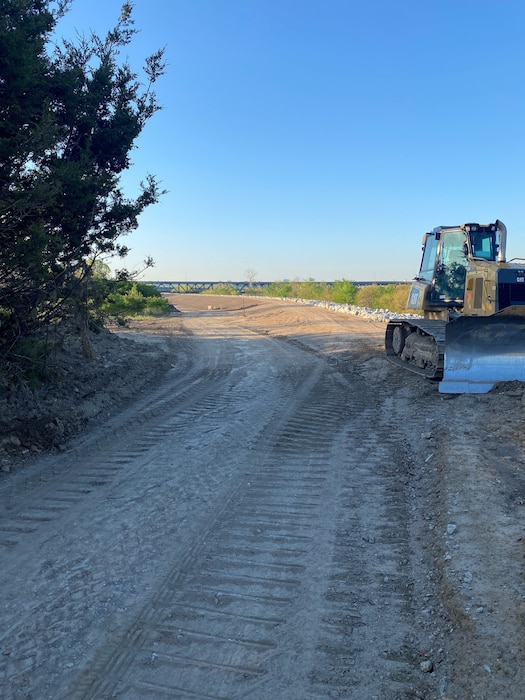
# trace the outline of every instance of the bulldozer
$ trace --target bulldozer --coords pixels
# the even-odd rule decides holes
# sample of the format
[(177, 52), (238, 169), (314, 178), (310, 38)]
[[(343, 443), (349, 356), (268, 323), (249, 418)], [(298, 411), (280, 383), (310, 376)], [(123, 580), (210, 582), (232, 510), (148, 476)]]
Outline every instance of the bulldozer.
[(423, 251), (419, 273), (411, 284), (407, 307), (415, 315), (391, 319), (386, 327), (385, 344), (387, 359), (440, 384), (438, 392), (451, 394), (488, 392), (499, 382), (516, 381), (525, 382), (525, 260), (518, 257), (506, 262), (507, 229), (501, 221), (489, 224), (468, 223), (456, 226), (440, 226), (423, 235)]

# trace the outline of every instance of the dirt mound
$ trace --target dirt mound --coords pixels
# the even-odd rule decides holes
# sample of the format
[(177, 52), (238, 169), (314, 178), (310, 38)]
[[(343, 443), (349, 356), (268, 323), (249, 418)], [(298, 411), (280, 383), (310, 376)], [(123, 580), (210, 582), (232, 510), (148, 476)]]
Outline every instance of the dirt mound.
[(130, 339), (106, 330), (89, 336), (90, 353), (86, 356), (81, 337), (77, 334), (68, 334), (49, 360), (53, 380), (32, 389), (22, 382), (8, 386), (0, 394), (0, 465), (3, 472), (10, 471), (15, 462), (28, 455), (50, 450), (64, 450), (68, 441), (97, 421), (104, 421), (136, 397), (143, 387), (159, 380), (168, 366), (166, 353), (159, 344), (146, 347)]

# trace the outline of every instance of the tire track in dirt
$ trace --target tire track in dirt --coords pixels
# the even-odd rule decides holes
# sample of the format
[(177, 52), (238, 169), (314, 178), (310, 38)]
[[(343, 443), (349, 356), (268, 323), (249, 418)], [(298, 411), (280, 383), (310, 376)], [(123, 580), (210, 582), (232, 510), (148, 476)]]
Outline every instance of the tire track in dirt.
[[(10, 481), (4, 490), (5, 498), (0, 511), (0, 547), (15, 547), (21, 535), (33, 533), (43, 524), (54, 522), (98, 488), (110, 485), (123, 469), (149, 455), (152, 447), (163, 437), (172, 434), (176, 424), (192, 419), (206, 411), (210, 416), (217, 405), (224, 409), (224, 398), (217, 399), (217, 394), (231, 373), (233, 355), (222, 352), (217, 358), (204, 353), (204, 362), (212, 364), (207, 370), (200, 365), (195, 372), (181, 377), (181, 369), (177, 371), (174, 378), (161, 387), (155, 387), (135, 406), (112, 421), (112, 425), (94, 440), (86, 440), (65, 455), (46, 460), (45, 471), (42, 467), (33, 475), (26, 473)], [(159, 417), (175, 412), (175, 417), (158, 425)], [(25, 486), (20, 488), (22, 478)]]
[[(192, 374), (179, 392), (179, 403), (173, 396), (170, 404), (163, 400), (160, 413), (154, 395), (151, 420), (145, 422), (141, 414), (133, 418), (133, 429), (123, 429), (123, 436), (113, 440), (105, 438), (89, 443), (96, 448), (71, 465), (71, 454), (44, 479), (40, 471), (29, 478), (20, 495), (12, 485), (9, 516), (12, 522), (32, 504), (36, 510), (50, 499), (64, 498), (66, 510), (33, 528), (34, 522), (18, 543), (7, 549), (2, 575), (4, 594), (3, 626), (0, 646), (7, 652), (0, 656), (0, 686), (3, 698), (17, 697), (20, 692), (41, 694), (57, 684), (62, 688), (55, 696), (68, 696), (62, 687), (77, 665), (69, 659), (86, 655), (85, 641), (72, 627), (76, 619), (81, 630), (103, 618), (117, 605), (128, 607), (127, 598), (137, 599), (136, 585), (125, 582), (130, 576), (121, 567), (142, 569), (146, 561), (157, 562), (167, 534), (173, 531), (176, 537), (165, 550), (176, 552), (207, 526), (208, 510), (232, 488), (231, 477), (238, 471), (236, 449), (250, 450), (261, 432), (271, 433), (302, 396), (298, 370), (292, 362), (283, 364), (286, 369), (282, 381), (272, 377), (272, 359), (267, 360), (270, 369), (266, 389), (258, 382), (260, 398), (253, 397), (253, 379), (246, 382), (245, 365), (251, 358), (232, 351), (233, 345), (227, 338), (222, 344), (229, 348), (218, 370), (213, 356), (208, 374), (201, 367), (202, 382), (196, 384)], [(17, 600), (25, 595), (7, 585), (15, 580), (27, 570), (27, 585), (33, 585), (34, 602), (20, 615)], [(66, 532), (76, 532), (87, 521), (85, 555), (72, 559), (67, 550), (74, 546)], [(262, 345), (277, 345), (274, 341), (268, 340), (250, 346), (251, 353), (263, 354)], [(69, 540), (63, 554), (56, 549), (56, 541)], [(170, 516), (171, 510), (182, 528), (174, 529)], [(128, 518), (136, 519), (136, 533), (129, 529)], [(103, 535), (110, 531), (115, 542), (108, 542)], [(192, 514), (192, 504), (198, 505), (201, 514)], [(256, 406), (257, 420), (247, 420)], [(137, 551), (129, 550), (134, 539)], [(288, 355), (288, 349), (276, 353)], [(108, 516), (114, 524), (108, 528)], [(195, 350), (202, 346), (199, 338)], [(230, 450), (233, 463), (227, 459)], [(140, 494), (140, 483), (146, 488)]]
[(397, 698), (406, 696), (431, 698), (431, 683), (423, 678), (418, 666), (415, 616), (413, 612), (406, 495), (400, 473), (403, 469), (403, 454), (390, 425), (377, 426), (381, 419), (365, 386), (351, 386), (327, 367), (288, 420), (254, 446), (252, 463), (197, 545), (176, 566), (151, 604), (146, 606), (117, 649), (75, 689), (71, 697), (89, 699), (108, 697), (139, 698), (253, 698), (284, 697), (288, 700), (331, 697)]
[[(271, 598), (263, 592), (269, 581), (264, 578), (240, 576), (241, 559), (234, 559), (235, 572), (228, 576), (223, 570), (221, 580), (215, 581), (213, 564), (207, 564), (206, 570), (207, 580), (203, 571), (197, 573), (200, 579), (198, 590), (185, 590), (185, 600), (177, 599), (191, 569), (203, 559), (208, 559), (209, 541), (216, 542), (218, 523), (222, 534), (228, 532), (224, 524), (230, 521), (233, 504), (243, 501), (243, 489), (251, 488), (257, 476), (246, 466), (240, 483), (234, 487), (230, 497), (222, 502), (212, 521), (192, 544), (184, 558), (177, 565), (165, 581), (152, 603), (147, 605), (137, 622), (129, 629), (109, 659), (105, 656), (104, 665), (95, 669), (70, 690), (69, 697), (102, 697), (114, 691), (109, 687), (122, 682), (131, 683), (123, 692), (130, 697), (146, 697), (153, 692), (161, 695), (168, 692), (168, 687), (157, 680), (152, 684), (147, 680), (120, 681), (120, 676), (133, 671), (137, 663), (141, 669), (151, 661), (156, 670), (165, 656), (169, 665), (182, 665), (182, 670), (199, 668), (199, 661), (159, 651), (148, 652), (144, 663), (143, 650), (152, 643), (148, 635), (153, 629), (156, 640), (153, 648), (159, 648), (159, 639), (168, 640), (168, 645), (181, 638), (180, 621), (171, 620), (172, 610), (178, 607), (183, 610), (183, 617), (197, 608), (199, 618), (203, 615), (202, 599), (211, 601), (208, 610), (213, 612), (212, 618), (218, 617), (222, 629), (226, 621), (238, 621), (238, 615), (233, 616), (216, 606), (226, 603), (220, 586), (234, 587), (234, 599), (247, 601), (250, 606), (256, 598), (267, 602)], [(294, 412), (296, 405), (318, 379), (322, 367), (310, 361), (309, 379), (297, 388), (289, 402), (285, 402), (264, 432), (264, 437), (248, 447), (247, 459), (256, 453), (267, 449), (289, 414)], [(245, 648), (264, 648), (275, 646), (266, 640), (232, 639), (232, 633), (213, 633), (212, 619), (206, 618), (204, 626), (208, 630), (194, 633), (209, 648), (211, 639), (216, 653), (217, 642), (232, 643)], [(263, 602), (260, 616), (240, 615), (241, 626), (262, 624), (274, 626), (281, 618), (268, 615)], [(215, 672), (219, 669), (231, 672), (231, 665), (217, 660), (200, 662)], [(296, 541), (304, 538), (291, 533), (280, 533), (279, 539)], [(290, 581), (274, 577), (269, 587), (276, 585), (289, 586)], [(283, 592), (273, 600), (278, 606), (287, 599)], [(251, 593), (243, 594), (236, 590), (250, 583)], [(272, 529), (274, 523), (257, 520), (257, 524)], [(170, 691), (177, 695), (181, 690), (170, 681)], [(192, 682), (200, 693), (204, 692), (192, 673)], [(245, 675), (250, 667), (240, 664), (241, 674)], [(257, 593), (255, 589), (258, 584), (263, 589)], [(298, 523), (288, 523), (292, 530)], [(268, 537), (272, 542), (275, 536), (272, 532)], [(221, 551), (217, 544), (213, 549), (217, 552)], [(225, 553), (224, 565), (229, 555)], [(260, 533), (255, 536), (260, 539)]]
[[(6, 554), (25, 553), (45, 545), (39, 570), (33, 569), (27, 588), (34, 586), (35, 606), (26, 608), (26, 618), (8, 609), (16, 593), (8, 594), (3, 619), (9, 623), (0, 642), (9, 652), (0, 659), (0, 680), (10, 679), (3, 695), (10, 699), (21, 694), (73, 698), (202, 698), (314, 700), (331, 697), (374, 698), (433, 697), (432, 680), (421, 675), (416, 649), (423, 648), (413, 602), (413, 566), (407, 522), (406, 451), (392, 419), (383, 417), (373, 361), (364, 373), (357, 364), (345, 377), (310, 350), (269, 338), (251, 337), (237, 328), (220, 328), (215, 335), (207, 329), (209, 358), (199, 355), (188, 383), (180, 378), (179, 403), (166, 391), (149, 402), (151, 420), (130, 412), (118, 439), (101, 436), (91, 442), (94, 457), (81, 455), (61, 493), (48, 493), (65, 475), (57, 466), (53, 483), (40, 484), (41, 471), (32, 475), (27, 489), (35, 504), (65, 509), (40, 511), (46, 520), (34, 532), (20, 533), (19, 545), (6, 547)], [(80, 524), (92, 538), (85, 557), (63, 532)], [(12, 511), (25, 507), (32, 499), (12, 493)], [(64, 556), (46, 545), (53, 539), (65, 550)], [(202, 348), (197, 320), (194, 341)], [(358, 346), (351, 356), (358, 363)]]
[(435, 680), (420, 672), (420, 652), (428, 642), (418, 616), (414, 594), (415, 569), (409, 528), (411, 517), (408, 507), (407, 474), (411, 458), (387, 412), (382, 412), (379, 397), (373, 395), (374, 388), (361, 383), (358, 391), (352, 394), (352, 418), (340, 439), (340, 452), (345, 455), (344, 478), (340, 492), (332, 572), (327, 592), (317, 662), (311, 673), (312, 686), (317, 690), (311, 697), (332, 697), (327, 688), (338, 678), (336, 697), (364, 698), (385, 700), (409, 697), (430, 699), (437, 696)]
[[(316, 406), (308, 413), (304, 404), (300, 415), (294, 414), (275, 435), (266, 436), (254, 450), (261, 455), (270, 450), (269, 458), (258, 459), (223, 507), (198, 547), (192, 549), (182, 567), (177, 565), (151, 607), (147, 607), (134, 627), (127, 635), (128, 642), (97, 674), (104, 680), (79, 697), (101, 697), (114, 693), (123, 693), (125, 697), (158, 697), (160, 693), (178, 697), (231, 697), (234, 684), (241, 682), (241, 698), (248, 689), (249, 682), (266, 675), (265, 660), (278, 647), (270, 632), (285, 622), (298, 589), (305, 586), (305, 556), (311, 556), (312, 543), (321, 535), (316, 530), (322, 496), (318, 486), (327, 484), (325, 462), (332, 435), (329, 425), (324, 436), (316, 439), (317, 458), (312, 455), (314, 430), (324, 412)], [(311, 452), (304, 463), (305, 439)], [(318, 372), (312, 374), (311, 385), (317, 381)], [(336, 411), (334, 421), (340, 421)]]

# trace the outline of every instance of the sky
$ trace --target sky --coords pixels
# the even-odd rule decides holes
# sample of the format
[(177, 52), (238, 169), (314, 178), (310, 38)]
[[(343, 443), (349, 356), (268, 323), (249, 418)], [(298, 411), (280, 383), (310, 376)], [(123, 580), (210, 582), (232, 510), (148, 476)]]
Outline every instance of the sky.
[[(125, 194), (138, 195), (138, 183), (151, 172), (168, 192), (140, 216), (138, 228), (121, 240), (132, 249), (127, 258), (111, 265), (138, 271), (147, 255), (156, 263), (142, 279), (184, 281), (242, 281), (253, 275), (257, 281), (297, 280), (410, 281), (419, 271), (422, 235), (436, 226), (502, 220), (508, 228), (507, 258), (525, 255), (525, 5), (522, 0), (253, 0), (135, 0), (133, 16), (138, 32), (123, 55), (140, 76), (145, 57), (164, 46), (168, 67), (155, 89), (162, 108), (146, 125), (132, 153), (133, 166), (122, 178)], [(73, 0), (70, 12), (58, 25), (58, 34), (71, 39), (75, 32), (104, 34), (118, 21), (122, 0)]]

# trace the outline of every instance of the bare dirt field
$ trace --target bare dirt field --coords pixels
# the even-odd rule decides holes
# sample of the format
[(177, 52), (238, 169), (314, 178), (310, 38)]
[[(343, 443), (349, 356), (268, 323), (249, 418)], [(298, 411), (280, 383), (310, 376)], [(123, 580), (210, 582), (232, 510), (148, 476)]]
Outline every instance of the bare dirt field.
[(502, 385), (486, 395), (443, 396), (432, 383), (387, 363), (383, 350), (384, 325), (299, 304), (255, 298), (172, 295), (177, 311), (167, 318), (138, 321), (116, 335), (104, 334), (94, 339), (95, 358), (87, 362), (73, 343), (56, 358), (57, 389), (33, 393), (20, 391), (0, 397), (0, 695), (1, 699), (63, 700), (146, 699), (317, 700), (346, 697), (358, 700), (516, 700), (524, 696), (525, 680), (525, 516), (523, 432), (524, 390), (521, 384)]

